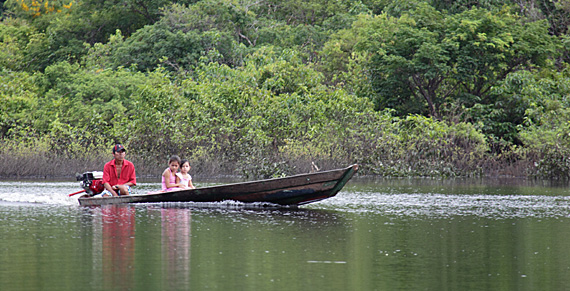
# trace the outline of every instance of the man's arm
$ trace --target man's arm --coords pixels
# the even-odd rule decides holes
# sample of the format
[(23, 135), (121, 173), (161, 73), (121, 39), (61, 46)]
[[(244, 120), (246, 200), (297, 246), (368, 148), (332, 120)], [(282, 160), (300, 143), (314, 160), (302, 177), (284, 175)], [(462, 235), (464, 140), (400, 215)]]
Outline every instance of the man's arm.
[(104, 167), (103, 172), (103, 183), (104, 188), (114, 196), (119, 196), (117, 192), (114, 190), (117, 189), (114, 185), (110, 185), (111, 175), (113, 175), (113, 168), (110, 163), (106, 163)]
[(123, 185), (133, 186), (136, 186), (136, 173), (135, 168), (133, 163), (129, 161), (129, 169), (128, 176), (129, 174), (128, 182)]
[(112, 186), (108, 183), (104, 183), (104, 188), (110, 192), (113, 196), (119, 196), (117, 192), (115, 190), (119, 188), (115, 185), (116, 186)]

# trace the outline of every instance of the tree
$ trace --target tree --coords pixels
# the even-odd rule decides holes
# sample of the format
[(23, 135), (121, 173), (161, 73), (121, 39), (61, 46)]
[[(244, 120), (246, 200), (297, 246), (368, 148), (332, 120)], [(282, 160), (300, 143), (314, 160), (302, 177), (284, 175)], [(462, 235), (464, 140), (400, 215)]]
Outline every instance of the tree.
[[(489, 98), (489, 89), (510, 72), (548, 65), (549, 59), (557, 54), (558, 42), (548, 34), (546, 23), (542, 21), (525, 23), (507, 11), (492, 12), (482, 9), (471, 9), (459, 14), (449, 15), (437, 11), (427, 4), (420, 4), (417, 9), (404, 14), (399, 19), (383, 15), (363, 18), (354, 29), (356, 33), (366, 36), (356, 48), (373, 53), (370, 71), (373, 86), (377, 92), (376, 103), (379, 108), (390, 107), (398, 109), (400, 114), (415, 113), (426, 113), (441, 120), (444, 111), (454, 104), (463, 104), (470, 106), (478, 102), (493, 103)], [(423, 101), (421, 107), (416, 106), (419, 99)]]
[(16, 128), (29, 126), (32, 121), (29, 117), (30, 112), (34, 110), (38, 100), (38, 95), (39, 89), (34, 83), (34, 77), (27, 73), (23, 72), (17, 72), (5, 70), (0, 70), (0, 84), (2, 84), (2, 90), (0, 90), (0, 139), (2, 139)]

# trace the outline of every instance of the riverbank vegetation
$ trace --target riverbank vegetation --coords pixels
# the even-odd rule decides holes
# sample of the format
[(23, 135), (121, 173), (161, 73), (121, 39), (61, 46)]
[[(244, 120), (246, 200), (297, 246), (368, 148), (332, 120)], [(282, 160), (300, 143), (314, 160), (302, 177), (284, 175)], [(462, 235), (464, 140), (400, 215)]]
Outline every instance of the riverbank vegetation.
[(323, 170), (357, 163), (361, 165), (360, 173), (388, 176), (507, 176), (565, 179), (570, 178), (570, 74), (568, 67), (570, 8), (566, 1), (510, 0), (477, 1), (365, 0), (361, 1), (295, 0), (226, 0), (76, 1), (8, 0), (3, 2), (0, 32), (0, 177), (27, 176), (70, 176), (76, 172), (99, 169), (111, 157), (110, 149), (114, 143), (123, 143), (140, 176), (158, 176), (173, 153), (189, 159), (196, 175), (231, 174), (249, 178), (272, 177), (309, 171), (313, 162)]

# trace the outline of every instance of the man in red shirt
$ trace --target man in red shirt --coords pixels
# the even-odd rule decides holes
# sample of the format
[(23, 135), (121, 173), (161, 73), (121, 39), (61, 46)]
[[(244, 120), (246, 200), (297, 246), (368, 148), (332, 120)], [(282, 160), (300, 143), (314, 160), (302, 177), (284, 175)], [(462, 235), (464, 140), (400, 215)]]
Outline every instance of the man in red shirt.
[(133, 163), (125, 159), (126, 151), (124, 147), (120, 144), (116, 144), (113, 148), (113, 153), (114, 159), (104, 165), (103, 176), (103, 181), (105, 190), (101, 196), (109, 196), (130, 195), (131, 191), (131, 186), (136, 186), (136, 179), (135, 168)]

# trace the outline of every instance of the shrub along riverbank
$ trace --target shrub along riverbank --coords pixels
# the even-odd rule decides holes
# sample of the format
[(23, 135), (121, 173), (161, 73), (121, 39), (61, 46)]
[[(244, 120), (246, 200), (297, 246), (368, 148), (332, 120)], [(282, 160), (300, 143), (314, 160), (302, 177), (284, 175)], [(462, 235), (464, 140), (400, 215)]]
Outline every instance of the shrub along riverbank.
[[(11, 83), (20, 94), (36, 94), (40, 89), (28, 83), (32, 78), (45, 78), (40, 83), (50, 88), (45, 96), (26, 104), (24, 99), (17, 104), (34, 117), (27, 123), (16, 123), (1, 141), (0, 158), (0, 177), (29, 176), (69, 176), (77, 172), (100, 169), (111, 157), (110, 148), (116, 142), (122, 143), (128, 148), (128, 158), (135, 163), (140, 176), (159, 176), (169, 156), (175, 154), (190, 159), (195, 175), (241, 175), (254, 178), (279, 176), (309, 171), (313, 161), (324, 170), (356, 163), (361, 165), (360, 173), (387, 176), (428, 176), (437, 177), (506, 175), (545, 178), (566, 176), (568, 167), (565, 160), (567, 149), (540, 142), (548, 136), (537, 136), (532, 147), (505, 146), (499, 151), (493, 151), (487, 137), (471, 123), (440, 121), (419, 115), (395, 116), (391, 110), (375, 111), (367, 98), (358, 98), (341, 90), (315, 85), (302, 87), (302, 93), (278, 94), (255, 85), (252, 81), (262, 78), (265, 65), (272, 65), (272, 61), (260, 67), (251, 66), (252, 71), (231, 69), (224, 65), (212, 64), (200, 68), (197, 78), (180, 78), (159, 70), (146, 74), (121, 69), (109, 71), (87, 70), (65, 62), (49, 68), (43, 76), (13, 74)], [(106, 94), (117, 94), (109, 99), (127, 97), (124, 103), (103, 100)], [(76, 100), (76, 96), (89, 96), (94, 91), (103, 98)], [(65, 93), (53, 94), (59, 90), (66, 91), (69, 98), (59, 98)], [(306, 76), (306, 81), (314, 80), (316, 76)], [(89, 86), (76, 86), (88, 82)], [(113, 92), (112, 87), (121, 87)]]
[[(546, 155), (540, 149), (508, 147), (499, 154), (492, 153), (487, 137), (471, 124), (462, 122), (452, 123), (417, 115), (395, 116), (391, 110), (375, 111), (367, 98), (359, 98), (340, 88), (331, 89), (318, 83), (319, 74), (299, 63), (280, 73), (286, 74), (290, 68), (307, 71), (294, 81), (274, 83), (282, 90), (290, 90), (289, 94), (279, 94), (258, 85), (269, 66), (274, 66), (279, 60), (271, 59), (266, 52), (263, 58), (256, 59), (242, 69), (232, 69), (227, 66), (213, 63), (199, 67), (195, 79), (159, 70), (145, 74), (122, 69), (103, 71), (91, 70), (65, 62), (49, 67), (43, 75), (11, 74), (11, 89), (24, 96), (43, 91), (33, 84), (42, 84), (48, 88), (46, 96), (28, 99), (38, 103), (19, 103), (23, 111), (33, 115), (29, 123), (14, 124), (2, 142), (0, 153), (0, 176), (68, 176), (78, 172), (99, 169), (111, 158), (110, 149), (114, 142), (124, 143), (128, 150), (128, 158), (136, 163), (138, 174), (142, 176), (159, 176), (171, 154), (177, 154), (190, 160), (196, 175), (240, 175), (251, 178), (272, 177), (309, 171), (312, 161), (324, 170), (356, 163), (361, 165), (360, 173), (387, 176), (431, 176), (439, 177), (501, 175), (532, 176), (554, 169), (564, 170), (554, 161), (564, 153), (555, 149)], [(295, 83), (295, 90), (284, 87)], [(81, 98), (77, 96), (94, 96), (98, 98)]]
[[(322, 169), (330, 169), (356, 163), (361, 165), (360, 174), (388, 176), (418, 176), (441, 177), (472, 176), (540, 176), (546, 165), (535, 163), (541, 155), (522, 149), (517, 149), (494, 156), (489, 154), (489, 149), (484, 136), (468, 124), (457, 124), (452, 126), (420, 116), (401, 118), (391, 116), (389, 112), (355, 112), (339, 107), (334, 120), (311, 120), (311, 128), (294, 122), (292, 127), (299, 128), (298, 132), (291, 132), (292, 136), (281, 141), (268, 137), (265, 131), (251, 132), (260, 122), (245, 122), (242, 127), (227, 128), (223, 126), (198, 134), (186, 130), (162, 133), (170, 128), (145, 127), (146, 136), (130, 135), (124, 142), (128, 150), (128, 158), (136, 164), (138, 175), (142, 177), (159, 177), (170, 154), (178, 154), (191, 160), (192, 172), (199, 176), (238, 175), (250, 178), (267, 178), (310, 171), (312, 161)], [(101, 170), (104, 163), (112, 158), (110, 152), (111, 142), (94, 142), (82, 143), (83, 131), (75, 131), (62, 138), (25, 136), (17, 140), (4, 141), (0, 154), (0, 177), (69, 177), (75, 173), (90, 170)], [(240, 134), (244, 131), (263, 136), (246, 139)], [(300, 117), (290, 111), (287, 115), (294, 119)], [(257, 121), (261, 116), (251, 116)], [(312, 129), (315, 136), (311, 136)]]

